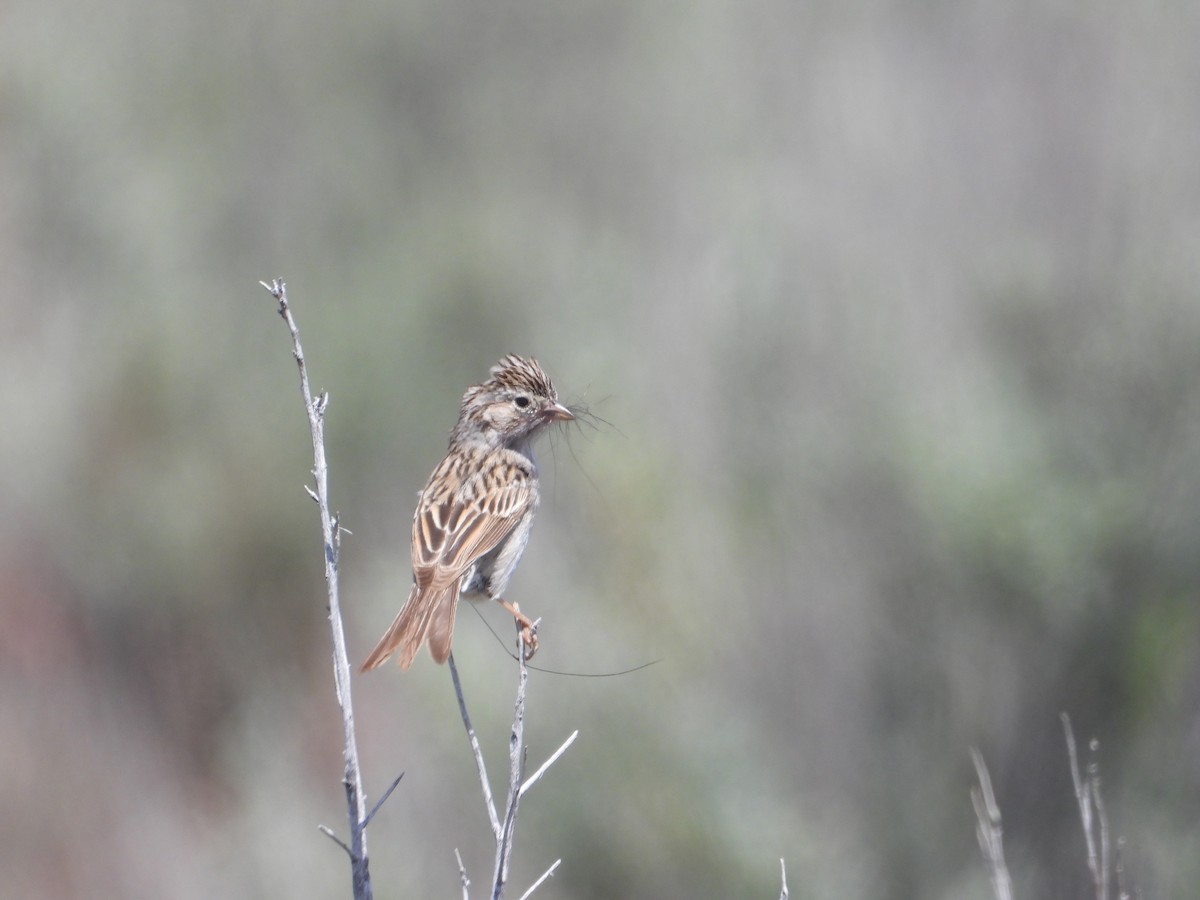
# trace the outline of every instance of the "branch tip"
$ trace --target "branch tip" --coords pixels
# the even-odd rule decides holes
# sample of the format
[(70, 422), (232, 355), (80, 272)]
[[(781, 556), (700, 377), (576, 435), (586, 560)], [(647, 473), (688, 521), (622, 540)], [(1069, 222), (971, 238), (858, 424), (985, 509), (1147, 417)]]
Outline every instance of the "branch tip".
[(549, 878), (550, 878), (561, 863), (561, 858), (553, 863), (527, 890), (521, 897), (520, 900), (527, 900), (539, 886)]
[(460, 874), (463, 900), (469, 900), (469, 890), (470, 882), (458, 848), (454, 850)]
[(353, 854), (349, 846), (343, 841), (326, 825), (320, 824), (317, 829), (345, 851), (347, 855), (353, 859)]
[(976, 834), (981, 851), (988, 865), (995, 900), (1012, 900), (1013, 894), (1011, 879), (1004, 856), (1001, 812), (995, 798), (989, 773), (981, 752), (976, 747), (970, 747), (970, 753), (979, 784), (971, 788), (970, 794), (976, 817)]
[(519, 793), (522, 796), (531, 788), (574, 742), (580, 732), (576, 729), (543, 764), (520, 786)]
[(365, 830), (376, 814), (397, 787), (404, 776), (402, 771), (381, 796), (374, 806), (361, 823), (361, 828)]

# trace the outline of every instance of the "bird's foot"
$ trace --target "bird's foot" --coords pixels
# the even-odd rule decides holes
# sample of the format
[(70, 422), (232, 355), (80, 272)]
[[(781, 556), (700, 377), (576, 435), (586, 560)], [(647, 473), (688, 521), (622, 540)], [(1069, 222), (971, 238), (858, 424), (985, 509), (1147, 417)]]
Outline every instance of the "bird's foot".
[(513, 615), (520, 630), (521, 641), (524, 649), (523, 654), (525, 662), (531, 660), (538, 648), (537, 623), (521, 613), (517, 605), (499, 597), (498, 601), (509, 613)]

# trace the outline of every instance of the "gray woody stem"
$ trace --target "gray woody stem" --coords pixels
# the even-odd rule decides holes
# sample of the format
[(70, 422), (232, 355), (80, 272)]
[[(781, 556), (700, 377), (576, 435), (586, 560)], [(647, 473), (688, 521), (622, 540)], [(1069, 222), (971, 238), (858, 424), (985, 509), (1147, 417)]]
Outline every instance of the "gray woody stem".
[(367, 816), (356, 742), (350, 683), (350, 671), (338, 593), (338, 572), (341, 530), (337, 513), (330, 514), (328, 499), (328, 483), (323, 434), (323, 419), (328, 400), (325, 392), (313, 399), (297, 327), (287, 301), (285, 283), (279, 278), (270, 283), (260, 282), (278, 302), (278, 311), (290, 331), (313, 443), (315, 490), (305, 487), (319, 506), (323, 541), (323, 553), (328, 594), (329, 618), (333, 642), (333, 664), (337, 701), (342, 713), (344, 744), (344, 786), (347, 804), (350, 837), (348, 844), (339, 839), (325, 825), (319, 828), (347, 851), (351, 862), (354, 900), (372, 900), (366, 837)]
[[(1085, 781), (1079, 766), (1075, 739), (1068, 714), (1063, 711), (1060, 716), (1064, 728), (1072, 779), (1085, 837), (1089, 870), (1092, 877), (1096, 900), (1108, 900), (1109, 888), (1109, 841), (1108, 824), (1100, 791), (1099, 764), (1094, 760), (1087, 765), (1087, 777)], [(1094, 755), (1098, 747), (1098, 742), (1093, 738), (1089, 748)]]
[(971, 797), (977, 821), (977, 838), (982, 852), (988, 864), (993, 893), (997, 900), (1013, 900), (1013, 889), (1004, 854), (1001, 812), (996, 801), (987, 767), (980, 751), (972, 746), (970, 751), (979, 784), (971, 789)]
[(509, 868), (521, 792), (520, 788), (524, 764), (524, 731), (525, 697), (528, 674), (522, 641), (518, 636), (517, 645), (518, 671), (518, 685), (512, 727), (509, 740), (510, 758), (510, 770), (509, 787), (496, 855), (492, 886), (492, 900), (500, 900), (509, 874)]
[[(496, 850), (491, 892), (491, 900), (501, 900), (507, 881), (520, 799), (563, 754), (579, 735), (577, 729), (526, 781), (522, 782), (524, 767), (524, 722), (525, 700), (528, 672), (524, 657), (524, 648), (518, 636), (517, 652), (518, 666), (518, 686), (509, 745), (510, 768), (507, 797), (502, 820), (497, 811), (481, 749), (468, 713), (457, 668), (452, 653), (448, 660), (460, 711), (476, 763), (485, 804), (496, 843)], [(526, 900), (560, 866), (561, 860), (556, 860), (522, 896), (520, 900)], [(460, 856), (458, 860), (464, 900), (466, 900), (469, 882)]]
[[(448, 655), (448, 662), (461, 714), (476, 763), (481, 783), (481, 787), (495, 841), (500, 841), (501, 830), (481, 749), (467, 709), (453, 653)], [(465, 869), (462, 876), (466, 878)]]

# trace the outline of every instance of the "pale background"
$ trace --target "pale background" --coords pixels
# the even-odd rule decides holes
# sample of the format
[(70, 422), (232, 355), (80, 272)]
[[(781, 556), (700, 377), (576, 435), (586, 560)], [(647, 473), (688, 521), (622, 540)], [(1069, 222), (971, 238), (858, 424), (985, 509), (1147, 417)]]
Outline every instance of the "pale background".
[[(1019, 897), (1090, 896), (1058, 716), (1070, 711), (1082, 739), (1097, 736), (1112, 830), (1125, 838), (1127, 876), (1150, 898), (1194, 896), (1200, 863), (1200, 11), (1197, 3), (571, 2), (286, 3), (15, 0), (0, 9), (0, 864), (5, 896), (28, 898), (348, 898), (348, 865), (316, 824), (344, 829), (338, 713), (333, 699), (316, 511), (301, 489), (312, 461), (287, 335), (258, 279), (285, 276), (318, 389), (328, 389), (332, 497), (346, 524), (342, 598), (356, 662), (384, 629), (408, 591), (407, 534), (413, 498), (443, 449), (463, 389), (507, 351), (538, 355), (568, 401), (583, 402), (612, 426), (560, 434), (542, 448), (546, 503), (509, 596), (543, 619), (541, 665), (587, 673), (663, 661), (620, 679), (532, 678), (527, 736), (535, 763), (577, 727), (580, 740), (522, 805), (512, 896), (559, 856), (565, 862), (539, 898), (776, 897), (782, 856), (795, 898), (987, 898), (969, 798), (971, 745), (991, 763)], [(480, 892), (490, 867), (490, 837), (447, 671), (422, 656), (407, 676), (391, 668), (354, 681), (368, 792), (408, 773), (369, 835), (377, 897), (458, 897), (457, 846)], [(502, 772), (513, 668), (477, 616), (462, 610), (455, 647), (486, 754)]]

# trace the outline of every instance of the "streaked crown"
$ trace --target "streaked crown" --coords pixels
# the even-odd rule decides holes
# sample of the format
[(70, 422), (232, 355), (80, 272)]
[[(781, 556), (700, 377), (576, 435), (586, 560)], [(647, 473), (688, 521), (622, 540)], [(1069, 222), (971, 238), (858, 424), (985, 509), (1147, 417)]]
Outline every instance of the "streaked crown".
[(510, 353), (489, 370), (490, 379), (482, 386), (528, 392), (552, 400), (557, 400), (557, 393), (551, 381), (536, 359), (532, 358), (527, 359)]
[(488, 381), (468, 388), (463, 397), (459, 420), (451, 436), (451, 444), (474, 443), (497, 444), (502, 442), (511, 446), (522, 444), (535, 432), (552, 423), (573, 418), (570, 411), (558, 404), (556, 391), (553, 384), (536, 359), (509, 354), (490, 369)]

